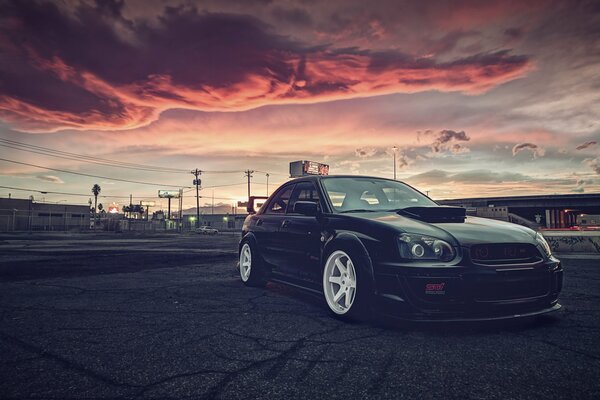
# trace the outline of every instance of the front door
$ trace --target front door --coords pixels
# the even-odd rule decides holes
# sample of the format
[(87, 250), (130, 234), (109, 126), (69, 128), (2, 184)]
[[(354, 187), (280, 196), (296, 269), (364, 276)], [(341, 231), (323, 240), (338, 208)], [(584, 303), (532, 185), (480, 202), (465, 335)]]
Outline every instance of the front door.
[(254, 229), (260, 254), (264, 260), (275, 274), (281, 274), (286, 275), (285, 268), (286, 259), (283, 240), (279, 233), (284, 220), (285, 220), (285, 214), (294, 185), (293, 184), (281, 188), (267, 205), (265, 212), (257, 216), (257, 220)]
[(321, 280), (320, 251), (321, 253), (321, 224), (315, 216), (308, 216), (295, 213), (293, 208), (296, 201), (312, 201), (318, 203), (321, 210), (321, 206), (317, 189), (312, 182), (299, 182), (296, 186), (293, 191), (288, 205), (286, 214), (280, 230), (280, 235), (282, 240), (288, 263), (286, 270), (291, 277), (306, 282), (314, 283), (317, 287)]

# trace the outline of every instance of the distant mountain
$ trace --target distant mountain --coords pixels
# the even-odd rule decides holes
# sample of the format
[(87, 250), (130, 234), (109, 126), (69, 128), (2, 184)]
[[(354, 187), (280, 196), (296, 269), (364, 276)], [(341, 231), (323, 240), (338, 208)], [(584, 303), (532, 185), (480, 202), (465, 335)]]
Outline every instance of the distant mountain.
[[(200, 207), (200, 214), (233, 214), (232, 208), (230, 204), (219, 203), (214, 205), (214, 210), (211, 205), (205, 205)], [(184, 215), (196, 215), (196, 207), (191, 207), (193, 208), (184, 209), (183, 212)], [(236, 211), (237, 214), (243, 214), (247, 211), (242, 208), (238, 208)]]

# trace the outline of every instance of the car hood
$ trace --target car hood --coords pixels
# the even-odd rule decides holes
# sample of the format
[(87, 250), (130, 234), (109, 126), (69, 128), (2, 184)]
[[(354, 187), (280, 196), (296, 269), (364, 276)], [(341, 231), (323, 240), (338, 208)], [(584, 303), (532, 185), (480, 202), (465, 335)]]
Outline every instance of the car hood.
[(462, 245), (467, 245), (482, 243), (511, 243), (520, 242), (535, 243), (535, 232), (528, 228), (516, 224), (484, 218), (468, 217), (463, 222), (443, 223), (429, 223), (392, 212), (367, 212), (365, 213), (354, 213), (346, 215), (380, 224), (395, 228), (400, 232), (413, 233), (433, 236), (457, 244), (456, 240)]

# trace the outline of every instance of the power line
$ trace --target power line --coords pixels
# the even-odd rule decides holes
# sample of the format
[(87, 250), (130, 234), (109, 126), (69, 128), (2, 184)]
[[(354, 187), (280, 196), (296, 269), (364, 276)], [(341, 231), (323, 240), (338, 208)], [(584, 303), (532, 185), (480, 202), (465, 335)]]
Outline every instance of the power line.
[(170, 187), (174, 187), (179, 188), (184, 187), (189, 188), (189, 186), (175, 185), (169, 184), (157, 183), (138, 181), (107, 177), (105, 176), (95, 175), (65, 170), (43, 166), (11, 160), (2, 158), (0, 158), (0, 161), (3, 161), (21, 165), (29, 166), (38, 168), (48, 170), (66, 173), (83, 176), (116, 181), (130, 183), (148, 185), (153, 186)]
[(137, 170), (153, 172), (164, 173), (182, 173), (178, 171), (163, 170), (151, 168), (136, 167), (119, 165), (115, 165), (98, 161), (82, 159), (75, 157), (65, 156), (47, 153), (39, 151), (27, 149), (23, 149), (18, 147), (11, 146), (6, 144), (0, 143), (0, 146), (19, 150), (28, 152), (57, 158), (62, 159), (88, 163), (110, 167), (127, 169), (132, 170)]
[[(0, 186), (0, 189), (7, 189), (21, 191), (38, 193), (43, 194), (50, 194), (66, 196), (86, 197), (90, 197), (93, 195), (89, 194), (68, 192), (64, 192), (26, 188), (7, 186)], [(150, 195), (146, 196), (114, 195), (103, 195), (101, 194), (97, 197), (101, 198), (116, 199), (128, 199), (131, 197), (135, 199), (155, 199), (159, 197)], [(219, 200), (224, 200), (237, 201), (237, 198), (223, 197), (204, 196), (200, 195), (199, 198), (213, 198)], [(240, 183), (245, 185), (245, 182)], [(191, 189), (187, 191), (194, 190)]]
[(285, 174), (273, 172), (268, 171), (256, 170), (254, 172), (260, 173), (273, 175), (277, 175), (289, 177), (289, 174)]
[[(230, 187), (235, 186), (244, 185), (247, 183), (245, 182), (238, 182), (240, 183), (226, 184), (218, 185), (206, 186), (202, 186), (201, 189), (219, 188), (222, 187)], [(191, 188), (185, 191), (184, 192), (184, 193), (188, 193), (194, 190), (195, 190), (195, 188)]]
[(125, 168), (131, 169), (150, 170), (157, 172), (184, 173), (186, 170), (174, 168), (154, 166), (150, 165), (125, 162), (80, 154), (58, 150), (11, 140), (2, 138), (0, 138), (0, 146), (2, 146), (24, 151), (60, 158), (109, 166)]
[[(156, 166), (147, 164), (133, 163), (110, 159), (75, 153), (27, 143), (4, 138), (0, 138), (0, 146), (4, 147), (32, 153), (64, 159), (120, 168), (167, 173), (190, 173), (185, 169)], [(245, 171), (239, 170), (202, 170), (202, 173), (217, 174), (245, 173)], [(256, 170), (255, 172), (274, 175), (287, 176), (286, 174)]]
[[(34, 192), (42, 194), (54, 194), (68, 196), (74, 196), (91, 197), (91, 194), (87, 194), (67, 192), (63, 192), (42, 190), (37, 189), (23, 188), (7, 186), (0, 186), (0, 188), (30, 192)], [(129, 198), (129, 195), (120, 196), (114, 195), (100, 195), (97, 197), (104, 198)], [(133, 198), (147, 199), (148, 198), (159, 198), (156, 196), (133, 196)]]

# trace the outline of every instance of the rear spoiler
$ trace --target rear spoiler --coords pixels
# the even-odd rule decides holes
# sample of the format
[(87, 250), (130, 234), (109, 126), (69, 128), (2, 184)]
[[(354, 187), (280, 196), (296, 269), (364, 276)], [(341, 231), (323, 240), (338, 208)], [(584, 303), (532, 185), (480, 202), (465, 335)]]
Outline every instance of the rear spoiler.
[(266, 200), (270, 197), (260, 196), (250, 196), (248, 201), (246, 209), (249, 214), (254, 214), (257, 212), (256, 211), (254, 207), (254, 203), (256, 199), (265, 200)]

